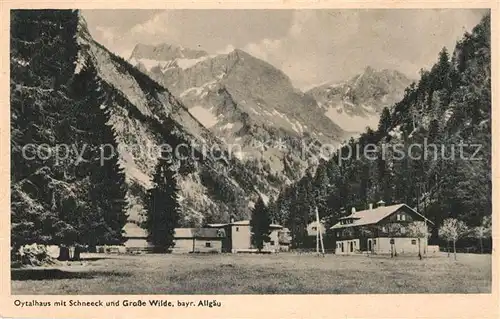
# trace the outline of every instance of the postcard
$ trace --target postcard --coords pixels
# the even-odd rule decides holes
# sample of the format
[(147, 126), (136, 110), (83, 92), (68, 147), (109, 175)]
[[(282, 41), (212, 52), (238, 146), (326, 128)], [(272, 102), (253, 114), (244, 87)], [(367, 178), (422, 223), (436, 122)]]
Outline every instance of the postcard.
[(4, 2), (2, 6), (2, 103), (2, 221), (1, 250), (3, 259), (0, 316), (7, 318), (195, 318), (303, 317), (308, 318), (498, 318), (498, 225), (494, 199), (498, 197), (494, 136), (498, 136), (493, 105), (498, 99), (498, 2), (427, 1), (423, 2), (206, 2), (32, 2)]

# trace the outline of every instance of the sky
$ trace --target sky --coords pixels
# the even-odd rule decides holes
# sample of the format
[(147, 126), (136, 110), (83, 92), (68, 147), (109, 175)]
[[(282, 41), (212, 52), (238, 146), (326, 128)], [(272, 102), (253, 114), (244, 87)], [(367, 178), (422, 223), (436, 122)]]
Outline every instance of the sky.
[(327, 9), (303, 10), (120, 10), (82, 10), (93, 38), (127, 60), (136, 43), (151, 44), (168, 43), (185, 47), (205, 50), (211, 54), (230, 52), (233, 48), (239, 48), (278, 67), (290, 77), (295, 87), (303, 90), (326, 82), (340, 82), (358, 74), (368, 65), (376, 69), (395, 69), (416, 80), (421, 68), (428, 69), (436, 62), (438, 52), (445, 46), (451, 51), (456, 43), (466, 31), (470, 31), (480, 20), (486, 11), (478, 9), (356, 9), (331, 10)]

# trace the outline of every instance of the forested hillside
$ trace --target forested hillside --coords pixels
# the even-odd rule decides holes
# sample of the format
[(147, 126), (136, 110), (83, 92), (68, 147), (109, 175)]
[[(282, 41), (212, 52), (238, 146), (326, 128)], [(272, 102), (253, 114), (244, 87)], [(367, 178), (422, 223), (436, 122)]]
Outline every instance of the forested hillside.
[(210, 55), (206, 52), (188, 49), (166, 44), (151, 46), (138, 44), (134, 50), (129, 61), (168, 89), (185, 105), (195, 117), (217, 137), (238, 150), (235, 154), (248, 170), (253, 172), (252, 180), (269, 185), (264, 196), (269, 197), (278, 195), (281, 184), (290, 184), (302, 177), (306, 168), (317, 163), (305, 161), (301, 154), (303, 142), (308, 145), (312, 143), (317, 144), (311, 151), (317, 151), (317, 145), (324, 143), (340, 143), (346, 136), (341, 128), (324, 114), (325, 110), (319, 108), (314, 98), (294, 88), (291, 79), (282, 71), (240, 49), (236, 49), (226, 54)]
[(151, 187), (151, 181), (159, 155), (158, 148), (165, 144), (173, 149), (180, 145), (185, 145), (173, 159), (179, 190), (178, 196), (181, 208), (181, 225), (198, 225), (202, 223), (228, 221), (230, 213), (242, 219), (248, 216), (250, 202), (258, 196), (258, 190), (265, 191), (265, 186), (254, 181), (238, 160), (227, 156), (225, 145), (203, 126), (164, 88), (93, 40), (79, 12), (70, 10), (16, 10), (11, 12), (11, 197), (12, 245), (16, 248), (30, 243), (65, 245), (83, 244), (91, 246), (123, 242), (122, 229), (126, 222), (140, 223), (144, 212), (146, 191)]
[[(445, 48), (441, 51), (435, 64), (430, 70), (422, 70), (420, 80), (407, 88), (402, 100), (391, 107), (384, 109), (377, 130), (368, 129), (356, 140), (352, 139), (331, 159), (322, 163), (315, 172), (311, 171), (298, 182), (282, 191), (278, 199), (271, 205), (275, 220), (292, 229), (295, 246), (303, 241), (305, 223), (312, 221), (315, 205), (319, 208), (320, 215), (331, 226), (344, 212), (349, 213), (352, 206), (359, 210), (368, 208), (368, 204), (383, 200), (388, 204), (405, 203), (418, 210), (439, 226), (445, 218), (452, 217), (463, 221), (472, 226), (478, 226), (483, 216), (492, 215), (491, 154), (491, 91), (490, 18), (488, 14), (471, 32), (464, 35), (451, 54)], [(366, 146), (369, 155), (362, 155)], [(360, 148), (360, 156), (354, 153)]]
[[(112, 130), (106, 123), (109, 119), (109, 112), (99, 109), (105, 100), (93, 68), (79, 65), (80, 69), (75, 73), (75, 64), (66, 61), (74, 61), (78, 48), (73, 36), (77, 33), (78, 19), (67, 12), (34, 12), (25, 11), (12, 15), (11, 48), (11, 105), (12, 119), (11, 124), (12, 238), (13, 246), (34, 242), (68, 244), (78, 242), (96, 245), (105, 242), (118, 243), (122, 240), (121, 231), (127, 219), (125, 212), (126, 205), (124, 175), (118, 164), (117, 156), (109, 154), (109, 160), (101, 167), (99, 161), (99, 145), (106, 144), (116, 146)], [(70, 161), (80, 162), (69, 166)], [(66, 148), (62, 145), (75, 145)], [(45, 33), (52, 36), (44, 38)], [(80, 148), (85, 143), (88, 147)], [(78, 160), (79, 153), (82, 160)]]

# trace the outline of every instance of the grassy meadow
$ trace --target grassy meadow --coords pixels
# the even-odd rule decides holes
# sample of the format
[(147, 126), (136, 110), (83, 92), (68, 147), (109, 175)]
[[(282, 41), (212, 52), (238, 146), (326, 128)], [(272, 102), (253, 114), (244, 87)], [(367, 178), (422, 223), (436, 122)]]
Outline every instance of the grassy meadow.
[(281, 294), (336, 294), (389, 293), (491, 293), (491, 255), (457, 254), (457, 262), (444, 253), (421, 260), (414, 256), (400, 256), (393, 258), (386, 256), (339, 256), (327, 254), (323, 257), (310, 254), (281, 253), (273, 255), (233, 254), (155, 255), (112, 255), (98, 254), (88, 255), (84, 261), (47, 267), (15, 269), (11, 271), (11, 282), (12, 294)]

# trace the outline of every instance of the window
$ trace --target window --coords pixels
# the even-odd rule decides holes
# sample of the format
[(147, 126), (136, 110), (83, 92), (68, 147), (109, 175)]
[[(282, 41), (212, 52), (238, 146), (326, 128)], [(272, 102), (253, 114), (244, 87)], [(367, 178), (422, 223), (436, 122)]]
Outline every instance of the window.
[(376, 239), (374, 239), (373, 242), (373, 244), (376, 244)]
[(317, 231), (317, 227), (312, 227), (313, 232), (314, 231)]
[(406, 232), (406, 231), (405, 227), (401, 227), (400, 230), (401, 234), (405, 234)]
[(211, 242), (206, 242), (205, 245), (206, 248), (208, 248), (212, 247)]
[(340, 237), (340, 232), (337, 232), (337, 237)]
[(405, 217), (407, 217), (403, 214), (402, 216), (401, 214), (401, 220), (404, 221), (405, 221)]
[(239, 231), (239, 227), (236, 227), (235, 231), (238, 232)]
[(399, 214), (397, 214), (397, 221), (400, 221), (401, 219), (401, 215)]
[(382, 227), (382, 232), (386, 233), (385, 232), (387, 231), (385, 226)]
[(414, 239), (410, 241), (412, 242), (411, 243), (412, 245), (416, 245), (416, 240)]

